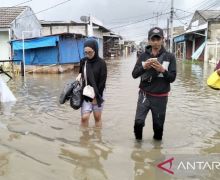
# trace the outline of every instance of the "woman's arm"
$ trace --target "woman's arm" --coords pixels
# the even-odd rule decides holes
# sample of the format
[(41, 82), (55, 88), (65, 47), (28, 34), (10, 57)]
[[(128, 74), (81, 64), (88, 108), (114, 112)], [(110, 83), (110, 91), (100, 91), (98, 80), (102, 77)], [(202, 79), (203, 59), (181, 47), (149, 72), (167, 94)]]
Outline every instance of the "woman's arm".
[(105, 88), (107, 77), (107, 67), (105, 61), (103, 61), (103, 63), (101, 67), (100, 76), (100, 78), (98, 86), (99, 92), (101, 96), (103, 96), (103, 92)]

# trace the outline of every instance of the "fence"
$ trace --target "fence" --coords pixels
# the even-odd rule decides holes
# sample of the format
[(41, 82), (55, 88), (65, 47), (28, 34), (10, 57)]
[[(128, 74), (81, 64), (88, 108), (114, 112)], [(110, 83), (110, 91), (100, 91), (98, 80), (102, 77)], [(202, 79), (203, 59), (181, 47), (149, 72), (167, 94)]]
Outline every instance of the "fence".
[(14, 76), (19, 75), (20, 72), (22, 72), (22, 65), (21, 66), (19, 69), (19, 64), (21, 64), (23, 63), (18, 63), (23, 61), (21, 60), (0, 60), (0, 73), (4, 73), (10, 76), (10, 77)]

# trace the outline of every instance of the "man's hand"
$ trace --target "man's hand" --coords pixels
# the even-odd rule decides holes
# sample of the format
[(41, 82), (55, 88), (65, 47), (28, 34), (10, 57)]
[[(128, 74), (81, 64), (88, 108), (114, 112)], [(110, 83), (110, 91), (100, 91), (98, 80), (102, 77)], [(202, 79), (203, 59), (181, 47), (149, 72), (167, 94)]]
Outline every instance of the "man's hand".
[(165, 68), (156, 60), (155, 59), (152, 63), (151, 67), (153, 67), (156, 71), (161, 73), (165, 72)]
[(144, 62), (142, 62), (142, 65), (144, 69), (150, 69), (151, 67), (151, 65), (152, 63), (150, 59), (148, 60), (147, 60)]
[(145, 61), (143, 62), (142, 63), (144, 69), (148, 69), (152, 68), (152, 66), (153, 62), (157, 61), (157, 58), (150, 58)]

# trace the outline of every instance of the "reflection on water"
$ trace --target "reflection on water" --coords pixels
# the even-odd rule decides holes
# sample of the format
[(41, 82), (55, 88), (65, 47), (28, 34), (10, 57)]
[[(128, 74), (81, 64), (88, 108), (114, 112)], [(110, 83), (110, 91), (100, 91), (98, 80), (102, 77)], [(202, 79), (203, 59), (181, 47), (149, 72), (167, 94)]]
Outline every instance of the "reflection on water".
[(61, 148), (61, 152), (62, 152), (60, 157), (70, 162), (75, 165), (73, 172), (73, 174), (74, 178), (82, 180), (87, 179), (92, 179), (103, 180), (108, 179), (108, 177), (103, 166), (101, 162), (102, 160), (106, 160), (108, 159), (108, 155), (112, 152), (112, 148), (102, 141), (101, 136), (101, 130), (99, 129), (88, 129), (82, 131), (82, 136), (80, 136), (80, 140), (78, 146), (74, 147), (76, 148), (66, 149), (65, 147)]
[[(79, 128), (80, 122), (80, 111), (76, 111), (70, 108), (69, 103), (62, 105), (58, 103), (59, 95), (65, 83), (66, 83), (77, 76), (77, 71), (68, 74), (48, 75), (28, 75), (24, 81), (20, 77), (8, 83), (10, 88), (16, 96), (17, 100), (16, 104), (1, 104), (0, 109), (0, 125), (1, 133), (0, 138), (1, 142), (0, 147), (0, 179), (8, 180), (15, 179), (39, 179), (43, 180), (54, 179), (76, 180), (80, 179), (107, 179), (114, 180), (118, 179), (127, 180), (152, 179), (178, 179), (162, 171), (156, 167), (157, 163), (169, 158), (169, 154), (204, 154), (219, 153), (220, 135), (219, 137), (220, 129), (219, 113), (220, 105), (219, 101), (220, 97), (220, 92), (210, 89), (206, 84), (206, 80), (208, 76), (214, 68), (214, 66), (200, 63), (194, 64), (178, 62), (178, 71), (177, 80), (172, 85), (172, 90), (169, 97), (163, 142), (158, 144), (152, 140), (152, 128), (151, 115), (149, 114), (146, 120), (146, 125), (144, 129), (143, 140), (142, 144), (137, 144), (134, 139), (133, 132), (133, 124), (136, 107), (138, 87), (139, 80), (132, 79), (131, 72), (134, 66), (136, 59), (135, 54), (124, 58), (108, 60), (108, 78), (106, 92), (106, 101), (103, 116), (103, 130), (98, 130), (93, 128), (94, 120), (91, 118), (91, 127), (84, 131)], [(218, 177), (216, 173), (211, 173), (206, 176), (215, 179)], [(23, 167), (25, 173), (19, 173), (19, 166)]]
[(134, 180), (145, 180), (147, 176), (148, 178), (149, 179), (162, 179), (166, 180), (170, 179), (169, 175), (164, 174), (161, 170), (157, 168), (157, 164), (164, 161), (165, 160), (165, 156), (161, 151), (162, 147), (161, 146), (161, 142), (152, 141), (151, 144), (154, 146), (151, 148), (146, 148), (148, 149), (143, 148), (141, 143), (135, 143), (135, 146), (131, 154), (131, 158), (134, 162)]

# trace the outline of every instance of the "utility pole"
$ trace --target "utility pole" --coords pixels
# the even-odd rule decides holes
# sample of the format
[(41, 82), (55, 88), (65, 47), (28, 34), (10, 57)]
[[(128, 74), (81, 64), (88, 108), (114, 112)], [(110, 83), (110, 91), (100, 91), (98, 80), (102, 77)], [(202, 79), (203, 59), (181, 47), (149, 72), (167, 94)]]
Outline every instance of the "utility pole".
[(93, 37), (93, 20), (91, 15), (89, 15), (89, 23), (87, 25), (87, 36), (89, 37)]
[(25, 73), (26, 69), (25, 66), (26, 62), (25, 57), (25, 33), (33, 33), (33, 31), (22, 31), (22, 50), (23, 54), (22, 52), (23, 56), (21, 63), (21, 75), (25, 77)]
[(171, 0), (171, 5), (170, 20), (170, 51), (172, 54), (173, 50), (173, 21), (174, 7), (174, 0)]
[(169, 25), (169, 21), (171, 20), (167, 19), (167, 40), (166, 47), (168, 51), (170, 48), (170, 40), (169, 42), (170, 38)]

